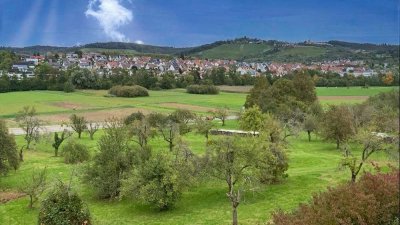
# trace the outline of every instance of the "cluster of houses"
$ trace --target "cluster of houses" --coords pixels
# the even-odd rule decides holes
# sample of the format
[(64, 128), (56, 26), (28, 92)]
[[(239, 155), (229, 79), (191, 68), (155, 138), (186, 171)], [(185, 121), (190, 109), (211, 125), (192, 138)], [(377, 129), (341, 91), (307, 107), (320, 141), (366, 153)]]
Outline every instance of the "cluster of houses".
[(14, 64), (10, 70), (5, 72), (10, 76), (16, 76), (20, 79), (23, 75), (29, 77), (34, 76), (34, 69), (36, 65), (46, 62), (51, 66), (57, 69), (64, 70), (72, 66), (77, 66), (81, 68), (93, 70), (111, 71), (116, 68), (127, 69), (140, 69), (151, 70), (159, 74), (170, 72), (177, 74), (185, 74), (195, 69), (202, 74), (215, 68), (223, 67), (228, 71), (233, 69), (241, 75), (247, 74), (253, 76), (257, 76), (263, 73), (268, 72), (277, 76), (282, 76), (295, 70), (304, 69), (309, 69), (318, 70), (324, 72), (333, 72), (342, 75), (346, 73), (350, 73), (356, 76), (370, 76), (378, 73), (366, 67), (363, 61), (338, 60), (334, 61), (313, 63), (309, 65), (298, 63), (287, 63), (265, 62), (259, 63), (240, 62), (233, 60), (216, 60), (194, 59), (184, 59), (178, 58), (170, 59), (156, 58), (148, 56), (131, 56), (119, 55), (115, 56), (105, 55), (98, 53), (83, 53), (81, 56), (75, 53), (61, 54), (61, 57), (28, 56), (22, 57), (20, 62)]

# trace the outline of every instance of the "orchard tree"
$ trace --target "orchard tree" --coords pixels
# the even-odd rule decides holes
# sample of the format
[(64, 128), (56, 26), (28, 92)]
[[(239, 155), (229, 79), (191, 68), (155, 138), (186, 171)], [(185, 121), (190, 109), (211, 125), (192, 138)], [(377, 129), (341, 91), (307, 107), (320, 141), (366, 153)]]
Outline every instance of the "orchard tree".
[(318, 119), (313, 115), (310, 114), (305, 117), (304, 125), (304, 129), (307, 133), (308, 135), (308, 139), (310, 143), (311, 140), (311, 133), (316, 131), (317, 129), (318, 123)]
[(171, 115), (166, 115), (168, 116), (158, 113), (153, 113), (148, 116), (148, 118), (149, 124), (156, 129), (161, 136), (162, 136), (163, 140), (167, 142), (169, 147), (169, 151), (170, 149), (171, 153), (175, 145), (175, 141), (178, 136), (180, 135), (179, 124)]
[(91, 218), (89, 210), (87, 206), (81, 199), (76, 192), (73, 191), (70, 186), (61, 182), (56, 184), (42, 203), (39, 213), (38, 224), (44, 224), (48, 225), (53, 224), (70, 224), (91, 225)]
[(355, 139), (356, 143), (360, 144), (361, 148), (361, 158), (358, 157), (352, 154), (349, 145), (343, 146), (344, 151), (344, 155), (341, 164), (344, 168), (345, 167), (349, 168), (351, 175), (351, 180), (354, 184), (360, 171), (364, 164), (368, 162), (369, 157), (376, 152), (382, 151), (385, 152), (390, 153), (390, 150), (395, 149), (397, 156), (399, 152), (398, 149), (398, 142), (392, 140), (388, 141), (384, 140), (385, 138), (370, 130), (371, 129), (366, 129), (361, 131), (357, 135)]
[(273, 115), (270, 113), (266, 113), (268, 114), (265, 114), (261, 132), (261, 134), (266, 134), (267, 140), (268, 141), (272, 143), (276, 143), (281, 142), (283, 138), (282, 139), (283, 130), (283, 126), (279, 120)]
[(131, 168), (133, 161), (133, 153), (129, 145), (129, 137), (127, 128), (123, 126), (123, 122), (115, 119), (106, 122), (105, 133), (100, 139), (98, 143), (99, 147), (99, 153), (93, 157), (93, 163), (86, 168), (85, 175), (85, 181), (92, 187), (93, 187), (98, 197), (102, 199), (111, 199), (119, 196), (121, 187), (121, 182)]
[(55, 157), (58, 157), (58, 153), (60, 145), (68, 138), (73, 134), (66, 129), (65, 128), (59, 137), (58, 132), (55, 132), (54, 135), (54, 143), (52, 145), (55, 151)]
[(240, 124), (240, 128), (244, 130), (250, 130), (254, 136), (258, 130), (259, 132), (261, 128), (262, 128), (265, 117), (258, 106), (256, 105), (255, 105), (250, 108), (246, 109), (245, 112), (241, 115), (239, 123)]
[(38, 140), (39, 137), (40, 121), (37, 117), (36, 109), (32, 106), (32, 107), (28, 106), (24, 106), (22, 110), (18, 112), (16, 116), (16, 120), (21, 128), (24, 130), (25, 134), (24, 138), (27, 144), (26, 146), (28, 150), (30, 148), (31, 141)]
[(245, 185), (251, 183), (257, 175), (257, 172), (253, 171), (257, 168), (257, 151), (246, 145), (247, 142), (237, 137), (226, 137), (213, 141), (209, 146), (206, 155), (208, 164), (207, 166), (210, 175), (225, 182), (227, 186), (227, 192), (226, 194), (231, 203), (232, 211), (232, 225), (238, 225), (238, 218), (237, 209), (242, 199), (243, 192), (242, 192)]
[(213, 128), (214, 124), (211, 122), (213, 121), (206, 118), (198, 117), (195, 121), (195, 128), (197, 133), (200, 134), (204, 135), (204, 136), (206, 139), (207, 144), (208, 142), (210, 130)]
[(18, 156), (17, 147), (14, 136), (10, 134), (9, 135), (8, 129), (5, 123), (5, 121), (0, 119), (0, 174), (6, 174), (9, 170), (10, 168), (17, 169), (19, 166), (20, 162)]
[(89, 134), (91, 140), (94, 140), (94, 134), (98, 131), (100, 127), (99, 124), (92, 121), (89, 121), (87, 125), (87, 131)]
[(226, 107), (219, 108), (215, 110), (211, 111), (212, 114), (214, 118), (220, 119), (222, 122), (222, 126), (225, 126), (225, 122), (227, 118), (229, 115), (229, 108), (225, 106)]
[(303, 70), (299, 71), (296, 71), (294, 75), (293, 82), (295, 87), (297, 100), (305, 103), (309, 105), (316, 101), (317, 99), (314, 81), (313, 80), (311, 76), (307, 71)]
[(154, 133), (148, 121), (145, 118), (140, 120), (135, 120), (132, 122), (131, 123), (129, 127), (131, 136), (132, 135), (137, 137), (136, 138), (132, 140), (138, 144), (142, 149), (146, 147), (148, 144), (148, 139), (154, 135)]
[(185, 134), (191, 131), (191, 126), (190, 128), (189, 123), (193, 122), (193, 121), (196, 117), (194, 113), (193, 114), (190, 110), (184, 109), (177, 109), (177, 110), (173, 112), (170, 116), (170, 119), (176, 123), (179, 124), (179, 131), (181, 135)]
[(271, 86), (268, 80), (265, 76), (261, 76), (256, 78), (254, 86), (250, 91), (249, 95), (246, 98), (245, 108), (249, 108), (255, 105), (259, 105), (260, 106), (261, 97), (263, 92), (264, 92)]
[(353, 120), (353, 116), (351, 111), (348, 106), (344, 105), (330, 105), (328, 111), (322, 116), (321, 127), (321, 134), (324, 138), (328, 140), (332, 140), (336, 141), (336, 146), (338, 150), (340, 148), (340, 144), (348, 140), (355, 135), (355, 130)]
[(29, 180), (24, 179), (22, 183), (22, 186), (19, 188), (20, 192), (24, 193), (29, 196), (30, 199), (28, 207), (32, 209), (34, 204), (35, 203), (36, 203), (40, 196), (44, 191), (46, 186), (47, 172), (45, 167), (43, 170), (37, 171), (33, 170)]
[(72, 129), (78, 134), (78, 138), (81, 138), (82, 131), (83, 133), (87, 127), (86, 123), (87, 123), (84, 117), (82, 116), (78, 116), (75, 114), (74, 114), (70, 116), (70, 120)]

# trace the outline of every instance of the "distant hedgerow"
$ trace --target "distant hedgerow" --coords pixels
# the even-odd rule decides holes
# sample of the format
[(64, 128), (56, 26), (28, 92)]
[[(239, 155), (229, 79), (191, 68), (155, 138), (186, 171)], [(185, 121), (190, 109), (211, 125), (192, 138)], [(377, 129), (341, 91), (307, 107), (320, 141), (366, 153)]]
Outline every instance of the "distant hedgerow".
[(193, 94), (219, 94), (219, 89), (213, 85), (191, 85), (186, 88), (186, 89), (188, 93)]
[(129, 86), (125, 86), (117, 85), (119, 86), (114, 86), (109, 90), (109, 94), (112, 95), (119, 97), (132, 97), (149, 96), (148, 90), (147, 89), (143, 87), (138, 85)]

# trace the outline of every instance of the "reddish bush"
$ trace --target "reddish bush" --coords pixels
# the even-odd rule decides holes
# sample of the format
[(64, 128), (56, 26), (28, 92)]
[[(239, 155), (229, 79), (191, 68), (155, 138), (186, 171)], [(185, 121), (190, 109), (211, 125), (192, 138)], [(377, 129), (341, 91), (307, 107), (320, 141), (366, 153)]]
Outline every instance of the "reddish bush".
[(395, 224), (394, 221), (398, 221), (399, 211), (399, 175), (398, 171), (394, 171), (388, 174), (380, 174), (373, 175), (368, 173), (363, 176), (359, 182), (353, 184), (349, 183), (333, 188), (329, 188), (326, 192), (313, 196), (312, 202), (308, 204), (301, 204), (298, 209), (290, 213), (285, 213), (281, 211), (277, 212), (273, 215), (273, 224), (278, 225), (318, 225), (322, 224), (327, 225), (372, 225)]

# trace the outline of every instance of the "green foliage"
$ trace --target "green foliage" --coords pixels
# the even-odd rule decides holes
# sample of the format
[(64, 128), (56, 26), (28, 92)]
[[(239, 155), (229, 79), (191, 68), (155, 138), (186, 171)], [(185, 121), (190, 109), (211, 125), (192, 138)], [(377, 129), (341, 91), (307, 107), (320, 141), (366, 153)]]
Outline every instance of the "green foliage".
[(310, 203), (301, 205), (298, 209), (290, 213), (285, 213), (281, 211), (274, 214), (273, 221), (273, 225), (291, 225), (300, 224), (317, 225), (321, 224), (332, 225), (337, 224), (340, 220), (340, 224), (351, 225), (374, 224), (390, 224), (398, 219), (398, 215), (399, 203), (398, 199), (399, 191), (399, 175), (398, 171), (393, 171), (388, 174), (383, 174), (379, 173), (375, 175), (368, 173), (361, 178), (359, 182), (353, 183), (345, 183), (320, 194), (315, 195)]
[(219, 94), (219, 89), (213, 85), (189, 85), (191, 86), (187, 86), (186, 91), (191, 94)]
[(133, 154), (131, 149), (128, 144), (129, 135), (125, 127), (123, 127), (120, 121), (113, 120), (108, 122), (108, 126), (105, 130), (105, 134), (101, 138), (98, 143), (99, 149), (99, 153), (94, 156), (93, 163), (86, 168), (85, 177), (85, 181), (93, 188), (97, 196), (102, 199), (119, 197), (120, 192), (121, 182), (126, 176), (127, 172), (131, 169), (133, 161)]
[(89, 160), (90, 156), (90, 154), (86, 146), (83, 144), (78, 143), (72, 140), (67, 143), (62, 149), (62, 155), (64, 158), (64, 162), (70, 164), (74, 164), (83, 162)]
[(336, 106), (330, 105), (328, 110), (323, 114), (321, 122), (321, 129), (320, 133), (324, 138), (328, 140), (332, 140), (336, 141), (337, 148), (339, 150), (340, 144), (348, 140), (356, 133), (355, 128), (353, 122), (353, 116), (349, 106), (343, 105)]
[(109, 94), (119, 97), (127, 97), (131, 98), (132, 97), (136, 97), (149, 96), (147, 89), (138, 85), (133, 85), (135, 86), (114, 86), (109, 90)]
[(140, 112), (135, 112), (131, 114), (124, 119), (124, 124), (127, 125), (132, 123), (137, 120), (143, 120), (145, 117), (143, 113), (139, 111)]
[(64, 92), (69, 93), (74, 92), (75, 90), (75, 86), (71, 83), (73, 82), (67, 81), (69, 82), (64, 83), (63, 90)]
[(196, 132), (205, 136), (207, 142), (208, 142), (209, 134), (210, 130), (212, 129), (214, 125), (211, 120), (210, 120), (206, 118), (197, 117), (195, 121), (195, 128)]
[(227, 118), (229, 115), (229, 108), (225, 106), (226, 107), (222, 107), (215, 110), (211, 111), (211, 115), (212, 114), (214, 118), (220, 119), (222, 123), (222, 126), (225, 126), (225, 122)]
[(240, 128), (244, 130), (249, 130), (253, 132), (254, 135), (256, 131), (260, 131), (261, 127), (262, 128), (265, 116), (263, 114), (260, 109), (257, 105), (254, 105), (253, 107), (246, 109), (244, 113), (241, 115), (239, 123), (240, 123)]
[(81, 225), (91, 225), (91, 218), (89, 210), (85, 203), (81, 199), (78, 195), (67, 186), (63, 183), (59, 183), (52, 189), (50, 193), (43, 201), (39, 213), (38, 224), (53, 225), (68, 225), (72, 224)]
[(58, 151), (60, 146), (64, 141), (64, 140), (68, 138), (73, 134), (71, 133), (65, 129), (64, 130), (61, 134), (61, 136), (60, 137), (56, 131), (54, 134), (54, 143), (52, 145), (55, 151), (55, 157), (59, 156), (58, 155)]
[(17, 147), (14, 136), (10, 134), (9, 135), (8, 129), (5, 123), (5, 121), (0, 119), (0, 174), (6, 174), (11, 168), (16, 169), (19, 167), (19, 160), (18, 156)]
[(174, 206), (181, 196), (183, 191), (187, 186), (187, 182), (186, 177), (181, 174), (182, 170), (179, 163), (175, 161), (173, 155), (170, 153), (158, 153), (151, 158), (138, 168), (134, 170), (128, 180), (124, 183), (124, 187), (123, 191), (124, 195), (133, 196), (146, 204), (150, 204), (154, 207), (160, 210), (167, 210)]
[(12, 64), (18, 60), (18, 57), (13, 52), (9, 51), (0, 51), (0, 71), (9, 71), (7, 70), (11, 69)]

